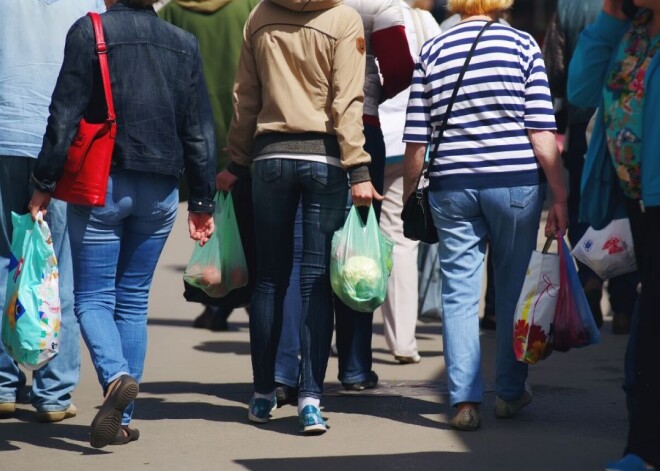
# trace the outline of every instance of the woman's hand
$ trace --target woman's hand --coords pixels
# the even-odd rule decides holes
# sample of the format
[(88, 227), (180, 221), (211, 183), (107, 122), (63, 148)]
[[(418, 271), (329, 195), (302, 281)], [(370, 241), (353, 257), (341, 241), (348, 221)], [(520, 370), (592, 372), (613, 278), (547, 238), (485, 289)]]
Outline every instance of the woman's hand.
[(567, 202), (565, 201), (559, 201), (553, 202), (549, 210), (545, 228), (545, 233), (546, 237), (553, 237), (558, 228), (563, 237), (566, 233), (568, 222), (568, 217)]
[(623, 0), (604, 0), (603, 8), (603, 12), (617, 19), (621, 20), (625, 20), (627, 19), (626, 15), (622, 11)]
[(216, 175), (216, 189), (220, 191), (231, 191), (231, 190), (238, 179), (238, 177), (232, 173), (227, 170), (224, 170)]
[(357, 207), (362, 206), (370, 206), (373, 199), (381, 201), (385, 198), (377, 192), (370, 181), (366, 181), (351, 185), (352, 204)]
[(36, 220), (37, 214), (40, 210), (44, 216), (47, 212), (48, 206), (52, 197), (50, 193), (39, 191), (41, 190), (35, 190), (31, 199), (28, 205), (28, 209), (33, 219)]
[(189, 232), (191, 239), (199, 241), (200, 246), (203, 246), (209, 239), (214, 231), (214, 221), (211, 213), (188, 213), (188, 220)]

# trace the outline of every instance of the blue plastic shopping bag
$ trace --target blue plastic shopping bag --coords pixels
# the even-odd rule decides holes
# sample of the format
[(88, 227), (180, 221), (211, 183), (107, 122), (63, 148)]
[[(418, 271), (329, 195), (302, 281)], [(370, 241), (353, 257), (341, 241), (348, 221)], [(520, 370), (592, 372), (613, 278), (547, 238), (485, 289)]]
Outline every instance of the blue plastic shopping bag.
[(13, 228), (6, 298), (2, 320), (2, 340), (8, 354), (27, 369), (39, 369), (58, 353), (61, 317), (59, 291), (59, 278), (57, 262), (53, 247), (50, 230), (41, 213), (38, 214), (37, 220), (33, 221), (30, 214), (20, 215), (12, 213)]
[(600, 342), (600, 333), (592, 314), (589, 305), (568, 247), (563, 237), (558, 231), (556, 236), (559, 241), (560, 272), (559, 277), (559, 291), (553, 325), (552, 345), (555, 350), (565, 352), (572, 348), (579, 348)]

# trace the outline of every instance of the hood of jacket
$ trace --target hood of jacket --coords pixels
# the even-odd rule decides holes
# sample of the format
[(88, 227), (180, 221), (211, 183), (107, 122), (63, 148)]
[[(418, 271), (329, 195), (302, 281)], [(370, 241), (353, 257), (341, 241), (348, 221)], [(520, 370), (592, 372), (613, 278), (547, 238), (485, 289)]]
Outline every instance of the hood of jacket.
[(218, 10), (226, 5), (233, 0), (175, 0), (177, 4), (183, 8), (202, 13), (212, 13)]
[(290, 10), (302, 12), (324, 10), (329, 9), (343, 3), (343, 0), (270, 0), (271, 2)]

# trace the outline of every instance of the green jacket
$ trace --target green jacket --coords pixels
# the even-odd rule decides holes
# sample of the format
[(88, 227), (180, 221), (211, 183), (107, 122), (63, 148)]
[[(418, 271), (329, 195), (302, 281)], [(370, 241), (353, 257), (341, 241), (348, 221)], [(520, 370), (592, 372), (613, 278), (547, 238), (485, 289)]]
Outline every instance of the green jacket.
[(199, 41), (205, 78), (213, 110), (218, 153), (217, 157), (218, 171), (225, 169), (229, 162), (228, 155), (222, 150), (226, 147), (227, 133), (232, 117), (232, 94), (235, 75), (238, 65), (243, 38), (243, 27), (252, 9), (259, 4), (261, 0), (173, 0), (159, 11), (159, 16), (166, 21), (195, 35)]

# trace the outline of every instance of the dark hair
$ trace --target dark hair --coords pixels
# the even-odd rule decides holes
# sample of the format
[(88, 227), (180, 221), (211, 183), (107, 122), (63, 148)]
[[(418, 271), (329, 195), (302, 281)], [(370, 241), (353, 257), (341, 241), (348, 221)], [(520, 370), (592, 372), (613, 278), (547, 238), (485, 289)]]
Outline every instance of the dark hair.
[(130, 7), (135, 8), (145, 8), (153, 6), (153, 4), (155, 4), (157, 0), (121, 0), (124, 4)]

